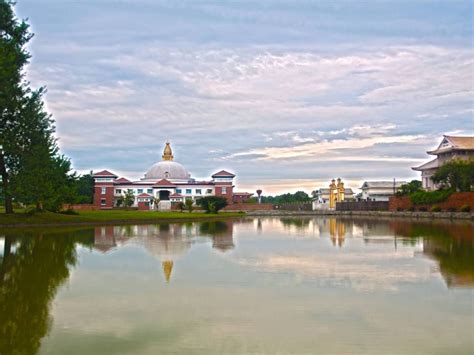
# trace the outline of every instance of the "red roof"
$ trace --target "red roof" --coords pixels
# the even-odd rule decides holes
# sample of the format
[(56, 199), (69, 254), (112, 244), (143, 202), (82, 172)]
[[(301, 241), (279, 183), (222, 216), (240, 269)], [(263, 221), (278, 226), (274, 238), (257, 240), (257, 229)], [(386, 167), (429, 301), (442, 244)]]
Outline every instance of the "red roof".
[(212, 177), (235, 177), (235, 175), (231, 173), (224, 170), (222, 170), (217, 173), (213, 174)]
[(178, 193), (174, 193), (169, 196), (170, 197), (182, 197), (184, 196)]
[(146, 193), (142, 193), (136, 197), (140, 197), (138, 198), (142, 197), (140, 198), (147, 197), (152, 197), (152, 196)]
[(127, 179), (122, 177), (114, 181), (115, 183), (122, 184), (128, 184), (132, 182)]
[(97, 176), (100, 177), (98, 176), (112, 177), (116, 177), (118, 176), (106, 170), (102, 170), (104, 171), (101, 171), (97, 173), (93, 174), (93, 176)]
[(159, 181), (154, 185), (159, 186), (176, 186), (168, 180), (167, 179), (163, 179)]

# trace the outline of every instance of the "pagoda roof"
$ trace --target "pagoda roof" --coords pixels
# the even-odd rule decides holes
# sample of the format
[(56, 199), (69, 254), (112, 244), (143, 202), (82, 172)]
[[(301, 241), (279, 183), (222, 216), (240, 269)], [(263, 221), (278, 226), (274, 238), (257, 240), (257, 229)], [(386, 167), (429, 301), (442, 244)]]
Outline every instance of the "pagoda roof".
[(474, 150), (474, 136), (455, 136), (443, 135), (443, 139), (437, 148), (438, 149), (426, 152), (429, 154), (436, 155), (455, 150)]
[[(394, 186), (394, 182), (392, 181), (365, 181), (361, 187), (361, 189), (366, 188), (393, 188)], [(408, 183), (405, 181), (395, 181), (395, 188), (402, 187), (400, 186)]]
[(223, 170), (220, 171), (212, 175), (213, 179), (215, 177), (235, 177), (235, 174), (230, 173), (230, 172)]
[(103, 170), (101, 171), (92, 175), (95, 177), (115, 177), (116, 179), (117, 175), (114, 174), (107, 170)]
[(439, 167), (439, 162), (438, 158), (436, 158), (428, 162), (417, 167), (412, 167), (412, 170), (419, 171), (434, 169)]

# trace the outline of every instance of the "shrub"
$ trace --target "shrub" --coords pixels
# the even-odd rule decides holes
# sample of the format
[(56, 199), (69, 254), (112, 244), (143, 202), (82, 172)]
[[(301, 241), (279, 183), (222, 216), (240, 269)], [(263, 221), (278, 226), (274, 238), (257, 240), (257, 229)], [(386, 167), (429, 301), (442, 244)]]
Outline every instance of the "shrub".
[(185, 204), (182, 202), (178, 202), (177, 205), (177, 209), (181, 211), (182, 212), (183, 212), (185, 208)]
[(80, 214), (76, 211), (72, 209), (66, 209), (68, 210), (61, 211), (60, 214), (69, 215), (78, 215)]
[(403, 208), (399, 207), (398, 206), (396, 210), (399, 211), (399, 212), (405, 210)]
[(410, 195), (411, 201), (416, 205), (429, 204), (433, 204), (445, 201), (453, 192), (453, 190), (438, 190), (436, 191), (419, 191), (414, 193)]
[(468, 205), (464, 205), (460, 207), (460, 211), (463, 212), (469, 212), (471, 211), (471, 207)]
[(439, 206), (435, 205), (433, 206), (432, 206), (430, 211), (433, 212), (440, 212), (441, 210), (441, 208)]
[(193, 200), (191, 199), (186, 199), (185, 202), (185, 206), (189, 213), (191, 213), (193, 210)]
[(458, 210), (454, 207), (450, 207), (446, 210), (449, 212), (455, 212)]
[(416, 207), (412, 206), (408, 208), (408, 211), (413, 212), (415, 211), (415, 208)]
[(207, 213), (216, 213), (220, 210), (227, 206), (227, 199), (223, 197), (215, 196), (207, 196), (209, 197), (204, 197), (197, 201), (197, 204), (203, 208), (206, 212)]
[(418, 210), (418, 211), (425, 212), (427, 211), (427, 208), (425, 207), (420, 207)]

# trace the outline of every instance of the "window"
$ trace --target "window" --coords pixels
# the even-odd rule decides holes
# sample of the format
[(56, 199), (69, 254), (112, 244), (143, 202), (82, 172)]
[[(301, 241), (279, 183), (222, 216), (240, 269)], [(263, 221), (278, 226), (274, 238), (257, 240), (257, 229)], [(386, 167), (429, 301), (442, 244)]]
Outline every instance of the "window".
[(213, 190), (211, 189), (207, 189), (207, 194), (212, 194), (213, 192)]
[(153, 189), (147, 189), (147, 193), (150, 194), (154, 193), (153, 192)]
[(190, 189), (186, 189), (186, 194), (192, 194), (192, 190)]
[(121, 192), (121, 189), (116, 189), (115, 192), (116, 190), (116, 194), (121, 194), (122, 190)]
[(227, 192), (227, 187), (222, 187), (222, 194), (226, 194)]
[(138, 194), (143, 193), (143, 189), (137, 189), (137, 192)]
[(196, 189), (196, 194), (202, 194), (202, 190), (200, 189)]
[(101, 199), (101, 206), (105, 206), (106, 204), (106, 199)]
[(176, 193), (181, 194), (182, 193), (182, 189), (176, 189)]
[(133, 193), (135, 191), (132, 189), (127, 189), (128, 194), (129, 193)]
[(102, 187), (101, 189), (101, 193), (102, 195), (106, 194), (106, 187)]

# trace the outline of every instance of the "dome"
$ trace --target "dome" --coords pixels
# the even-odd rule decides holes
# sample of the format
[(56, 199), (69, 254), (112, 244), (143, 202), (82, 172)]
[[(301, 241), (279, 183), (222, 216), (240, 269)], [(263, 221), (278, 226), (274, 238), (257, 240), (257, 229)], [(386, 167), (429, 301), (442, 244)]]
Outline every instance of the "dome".
[(191, 177), (188, 172), (184, 167), (184, 166), (177, 162), (166, 160), (154, 164), (150, 168), (146, 173), (144, 179), (149, 180), (159, 180), (163, 179), (172, 180), (187, 180)]

